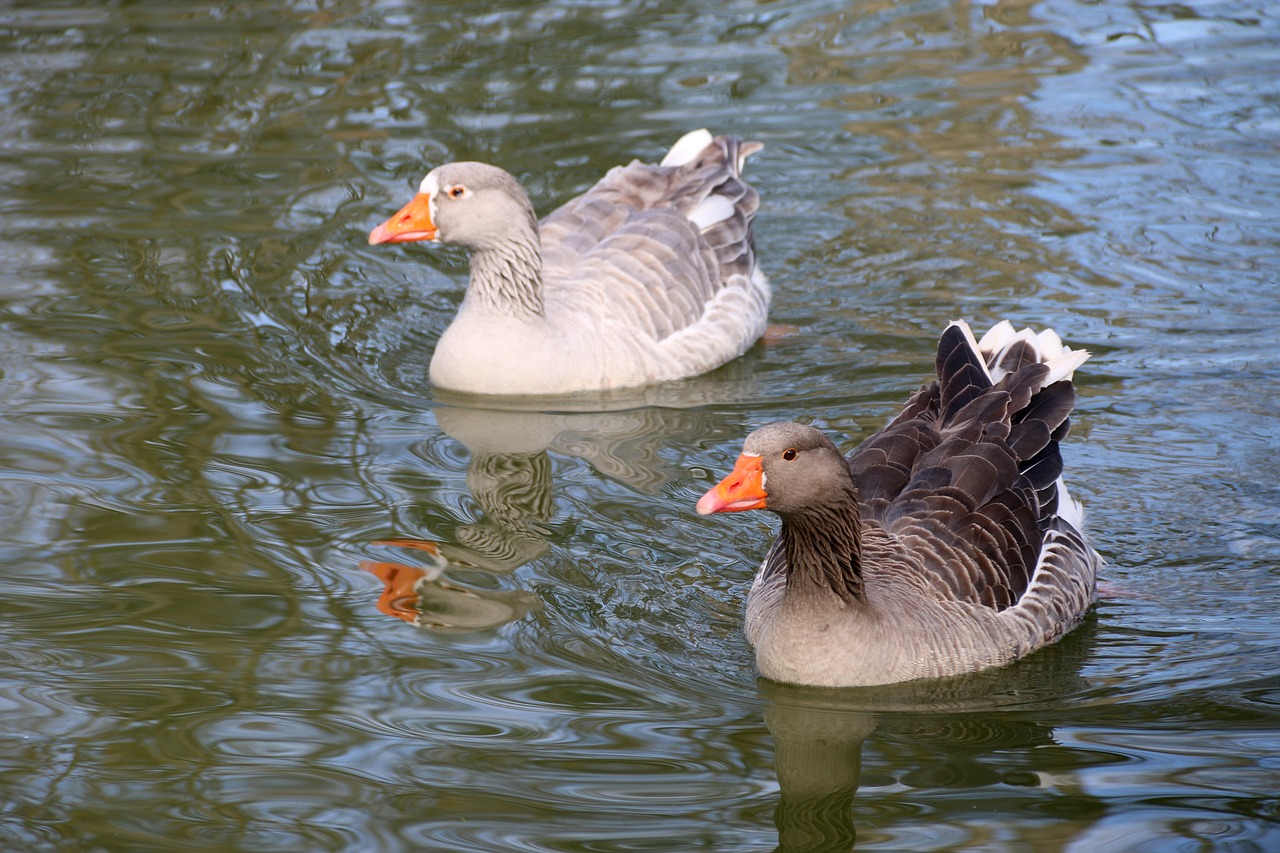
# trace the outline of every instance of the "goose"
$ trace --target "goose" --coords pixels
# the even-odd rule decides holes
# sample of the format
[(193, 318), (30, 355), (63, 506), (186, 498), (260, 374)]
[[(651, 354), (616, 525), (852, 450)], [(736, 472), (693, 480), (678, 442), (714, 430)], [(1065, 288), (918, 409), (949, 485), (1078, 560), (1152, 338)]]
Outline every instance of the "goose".
[(823, 432), (799, 423), (776, 422), (749, 433), (732, 472), (702, 496), (695, 507), (700, 514), (766, 509), (781, 517), (781, 530), (754, 578), (746, 603), (745, 630), (761, 675), (778, 682), (829, 687), (869, 686), (956, 675), (1009, 663), (1061, 638), (1080, 622), (1094, 602), (1100, 557), (1083, 533), (1083, 507), (1067, 492), (1059, 443), (1067, 434), (1075, 397), (1072, 373), (1090, 354), (1067, 348), (1053, 331), (1017, 331), (1005, 320), (976, 341), (968, 324), (958, 320), (945, 329), (937, 351), (936, 378), (911, 396), (898, 416), (844, 457)]
[(470, 251), (470, 279), (462, 305), (438, 341), (429, 366), (429, 380), (435, 388), (480, 395), (555, 395), (636, 387), (705, 373), (743, 354), (764, 332), (770, 298), (769, 281), (757, 266), (752, 221), (760, 204), (757, 191), (740, 177), (746, 159), (764, 146), (710, 133), (704, 129), (683, 135), (657, 166), (636, 161), (610, 170), (598, 183), (539, 222), (528, 197), (515, 178), (498, 167), (478, 162), (451, 162), (429, 171), (412, 201), (368, 235), (370, 245), (424, 240), (459, 245)]

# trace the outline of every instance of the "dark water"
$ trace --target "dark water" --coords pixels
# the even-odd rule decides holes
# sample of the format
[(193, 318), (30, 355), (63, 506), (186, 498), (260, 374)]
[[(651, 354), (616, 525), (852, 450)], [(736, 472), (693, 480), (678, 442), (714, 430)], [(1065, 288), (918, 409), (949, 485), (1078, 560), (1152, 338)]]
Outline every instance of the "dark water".
[[(413, 3), (341, 0), (330, 3), (16, 3), (0, 10), (0, 849), (18, 850), (812, 851), (858, 849), (1139, 851), (1280, 850), (1280, 460), (1280, 13), (1267, 1), (1107, 4), (1076, 2)], [(1056, 647), (1008, 669), (933, 685), (825, 693), (757, 683), (739, 622), (746, 586), (772, 532), (770, 518), (699, 519), (691, 506), (755, 424), (806, 415), (851, 446), (881, 423), (929, 370), (935, 335), (954, 317), (1053, 327), (1095, 356), (1077, 375), (1082, 397), (1067, 457), (1072, 491), (1086, 503), (1111, 592), (1085, 627)], [(657, 157), (683, 131), (702, 126), (765, 141), (749, 172), (764, 198), (757, 239), (776, 292), (773, 321), (795, 330), (710, 376), (615, 398), (515, 411), (442, 398), (424, 382), (430, 351), (461, 297), (466, 262), (451, 249), (367, 247), (364, 235), (404, 201), (428, 166), (450, 159), (488, 159), (518, 174), (544, 213), (620, 161)]]

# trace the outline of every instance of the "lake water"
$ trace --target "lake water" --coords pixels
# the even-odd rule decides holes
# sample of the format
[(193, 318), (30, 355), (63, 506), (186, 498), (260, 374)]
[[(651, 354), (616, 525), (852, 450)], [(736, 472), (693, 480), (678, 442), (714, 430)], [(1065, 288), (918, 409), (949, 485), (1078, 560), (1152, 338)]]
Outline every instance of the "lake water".
[[(0, 11), (0, 850), (828, 851), (859, 850), (1266, 851), (1280, 846), (1280, 11), (1267, 0), (1160, 2), (609, 2), (16, 2)], [(730, 464), (749, 429), (777, 418), (808, 418), (849, 448), (879, 426), (929, 373), (937, 334), (955, 317), (1051, 327), (1095, 355), (1083, 369), (1067, 474), (1107, 563), (1097, 614), (1063, 643), (1013, 666), (958, 681), (828, 693), (759, 682), (740, 625), (746, 586), (777, 525), (768, 515), (698, 518), (692, 503)], [(774, 337), (715, 374), (631, 394), (521, 406), (450, 399), (425, 382), (429, 353), (463, 295), (466, 259), (454, 248), (366, 246), (366, 233), (404, 203), (429, 165), (482, 158), (516, 173), (542, 213), (585, 189), (612, 164), (659, 157), (683, 131), (704, 126), (765, 142), (748, 173), (762, 195), (757, 244), (775, 288)]]

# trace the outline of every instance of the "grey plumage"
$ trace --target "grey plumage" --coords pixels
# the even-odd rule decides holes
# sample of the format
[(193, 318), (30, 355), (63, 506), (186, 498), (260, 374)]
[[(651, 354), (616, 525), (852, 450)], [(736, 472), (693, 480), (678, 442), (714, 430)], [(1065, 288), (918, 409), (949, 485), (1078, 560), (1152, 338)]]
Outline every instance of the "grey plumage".
[(704, 373), (742, 354), (764, 331), (770, 295), (768, 281), (757, 266), (752, 221), (760, 205), (757, 193), (741, 176), (742, 164), (761, 144), (711, 135), (704, 130), (685, 135), (659, 165), (636, 162), (612, 169), (594, 186), (538, 222), (519, 183), (497, 167), (476, 163), (448, 163), (426, 175), (420, 197), (429, 199), (430, 217), (409, 221), (411, 204), (369, 236), (372, 243), (429, 238), (461, 244), (472, 251), (470, 285), (458, 314), (437, 345), (430, 371), (434, 386), (481, 394), (555, 394), (643, 385)]
[[(1074, 396), (1070, 373), (1088, 354), (1062, 347), (1055, 334), (1016, 333), (1004, 322), (977, 344), (965, 324), (954, 324), (941, 336), (936, 378), (913, 395), (896, 418), (843, 459), (821, 432), (795, 424), (771, 424), (749, 435), (742, 451), (750, 466), (758, 463), (767, 496), (759, 505), (780, 515), (784, 524), (747, 597), (747, 634), (756, 648), (762, 673), (777, 680), (833, 686), (876, 684), (963, 673), (1011, 661), (1059, 638), (1078, 623), (1092, 604), (1100, 558), (1082, 534), (1082, 512), (1063, 484), (1059, 442), (1067, 435)], [(700, 511), (726, 511), (729, 498), (712, 490), (699, 504)]]
[[(638, 317), (659, 340), (694, 323), (714, 294), (737, 276), (750, 276), (756, 268), (754, 238), (750, 225), (759, 207), (758, 193), (738, 175), (740, 162), (763, 146), (724, 136), (714, 138), (694, 160), (676, 167), (635, 163), (612, 170), (592, 189), (554, 211), (541, 222), (544, 283), (579, 276), (584, 269), (610, 278), (617, 286), (606, 291), (606, 298), (619, 301), (621, 310), (631, 311), (637, 299), (643, 308)], [(713, 194), (732, 204), (732, 215), (703, 231), (691, 225), (689, 216)]]

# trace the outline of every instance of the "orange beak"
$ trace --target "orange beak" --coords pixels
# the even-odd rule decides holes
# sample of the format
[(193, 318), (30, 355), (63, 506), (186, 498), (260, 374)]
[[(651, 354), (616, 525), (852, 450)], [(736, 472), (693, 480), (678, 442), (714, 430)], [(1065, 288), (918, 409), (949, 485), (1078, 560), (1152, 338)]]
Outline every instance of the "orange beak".
[(430, 194), (418, 193), (397, 213), (369, 234), (369, 245), (426, 240), (437, 240), (437, 229), (430, 216)]
[(384, 614), (412, 623), (420, 616), (417, 584), (427, 574), (423, 569), (395, 563), (365, 561), (360, 564), (361, 569), (372, 574), (384, 583), (384, 590), (380, 596), (376, 605), (377, 609)]
[(703, 495), (696, 504), (696, 512), (703, 515), (720, 512), (736, 512), (766, 507), (767, 493), (764, 489), (763, 482), (762, 457), (742, 453), (738, 458), (734, 469), (718, 484)]

